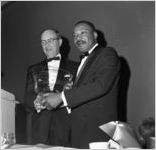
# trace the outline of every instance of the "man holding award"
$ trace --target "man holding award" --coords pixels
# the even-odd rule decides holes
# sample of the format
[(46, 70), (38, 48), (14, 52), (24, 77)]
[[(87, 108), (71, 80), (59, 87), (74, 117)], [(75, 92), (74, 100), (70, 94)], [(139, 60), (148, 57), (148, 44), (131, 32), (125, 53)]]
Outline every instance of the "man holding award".
[(67, 71), (66, 66), (67, 61), (63, 58), (61, 56), (60, 52), (60, 48), (62, 44), (62, 39), (58, 31), (54, 29), (46, 29), (41, 34), (41, 44), (43, 51), (46, 56), (46, 59), (39, 63), (31, 66), (28, 68), (27, 75), (25, 95), (25, 103), (27, 107), (28, 114), (27, 121), (27, 136), (28, 144), (35, 144), (40, 143), (52, 145), (70, 146), (69, 143), (69, 122), (70, 116), (67, 114), (66, 107), (62, 107), (63, 105), (57, 109), (51, 110), (51, 108), (45, 107), (41, 102), (43, 98), (43, 94), (52, 92), (56, 93), (60, 92), (65, 89), (65, 85), (72, 80), (72, 75)]
[(102, 47), (97, 41), (97, 33), (95, 28), (93, 24), (87, 21), (80, 21), (75, 24), (73, 34), (75, 46), (83, 53), (82, 59), (77, 71), (77, 75), (75, 80), (72, 89), (58, 93), (50, 93), (46, 98), (46, 94), (43, 103), (44, 101), (45, 106), (55, 108), (63, 102), (67, 109), (71, 117), (71, 139), (72, 147), (81, 148), (89, 148), (89, 143), (93, 142), (104, 141), (109, 141), (109, 136), (100, 129), (99, 126), (108, 122), (112, 121), (117, 120), (117, 102), (118, 82), (120, 74), (120, 63), (119, 58), (116, 52), (113, 48), (109, 47)]

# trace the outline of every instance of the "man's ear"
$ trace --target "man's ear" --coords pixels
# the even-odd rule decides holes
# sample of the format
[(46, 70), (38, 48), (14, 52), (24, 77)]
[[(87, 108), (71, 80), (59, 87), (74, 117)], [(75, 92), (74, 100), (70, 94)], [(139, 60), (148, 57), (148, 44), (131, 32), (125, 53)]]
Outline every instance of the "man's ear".
[(98, 35), (97, 32), (94, 31), (93, 34), (95, 39), (97, 39)]
[(59, 38), (59, 46), (61, 46), (63, 41), (62, 38)]

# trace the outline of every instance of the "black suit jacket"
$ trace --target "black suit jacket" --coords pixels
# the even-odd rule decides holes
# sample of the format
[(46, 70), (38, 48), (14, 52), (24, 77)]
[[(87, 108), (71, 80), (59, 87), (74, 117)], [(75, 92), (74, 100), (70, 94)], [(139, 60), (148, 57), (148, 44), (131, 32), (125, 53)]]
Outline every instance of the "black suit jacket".
[[(34, 144), (41, 143), (46, 144), (59, 145), (66, 146), (68, 143), (68, 124), (69, 117), (67, 114), (66, 109), (62, 110), (54, 111), (44, 110), (39, 113), (38, 114), (34, 108), (34, 103), (33, 103), (36, 98), (36, 94), (34, 90), (34, 86), (33, 73), (43, 71), (48, 69), (47, 62), (46, 60), (45, 60), (41, 62), (36, 64), (29, 67), (27, 71), (26, 85), (25, 92), (25, 103), (27, 110), (28, 114), (27, 125), (27, 143), (30, 144)], [(75, 74), (73, 70), (77, 70), (73, 67), (77, 67), (77, 65), (69, 60), (61, 59), (60, 65), (58, 73), (58, 77), (62, 76), (61, 75), (60, 69), (62, 69), (67, 70), (73, 74)], [(61, 91), (63, 87), (59, 87), (57, 85), (53, 88)], [(57, 84), (58, 80), (56, 80)]]
[[(34, 88), (34, 83), (33, 74), (38, 73), (38, 72), (48, 70), (47, 61), (45, 60), (41, 62), (31, 66), (30, 65), (27, 71), (26, 83), (25, 92), (25, 104), (27, 105), (28, 109), (31, 109), (31, 111), (34, 111), (34, 105), (33, 101), (35, 100), (36, 96), (36, 94)], [(60, 65), (58, 73), (58, 77), (62, 77), (61, 72), (60, 70), (62, 69), (66, 70), (72, 74), (73, 74), (74, 76), (77, 65), (75, 62), (71, 62), (71, 61), (65, 59), (61, 59)], [(57, 77), (56, 83), (54, 89), (55, 90), (57, 90), (62, 91), (62, 87), (60, 85), (59, 87), (59, 82)], [(48, 77), (48, 74), (47, 75)]]
[(118, 81), (120, 74), (120, 63), (119, 58), (117, 54), (113, 48), (108, 47), (104, 48), (99, 46), (94, 49), (94, 50), (88, 57), (86, 64), (81, 74), (79, 80), (75, 84), (72, 90), (65, 91), (65, 96), (69, 107), (72, 108), (71, 116), (72, 122), (72, 146), (79, 148), (88, 148), (89, 142), (102, 141), (108, 141), (109, 137), (102, 131), (97, 127), (108, 122), (113, 121), (117, 119), (117, 103), (118, 85)]

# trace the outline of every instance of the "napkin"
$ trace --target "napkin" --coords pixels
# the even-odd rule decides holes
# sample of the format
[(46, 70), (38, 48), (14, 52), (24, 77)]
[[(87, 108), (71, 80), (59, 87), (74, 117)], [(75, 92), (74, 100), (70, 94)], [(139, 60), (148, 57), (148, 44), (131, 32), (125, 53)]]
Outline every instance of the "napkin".
[(137, 139), (136, 135), (134, 131), (130, 125), (124, 122), (116, 121), (111, 121), (113, 122), (109, 122), (98, 127), (101, 129), (101, 130), (108, 134), (111, 139), (113, 142), (114, 143), (119, 143), (120, 145), (121, 146), (125, 148), (141, 148), (141, 147)]

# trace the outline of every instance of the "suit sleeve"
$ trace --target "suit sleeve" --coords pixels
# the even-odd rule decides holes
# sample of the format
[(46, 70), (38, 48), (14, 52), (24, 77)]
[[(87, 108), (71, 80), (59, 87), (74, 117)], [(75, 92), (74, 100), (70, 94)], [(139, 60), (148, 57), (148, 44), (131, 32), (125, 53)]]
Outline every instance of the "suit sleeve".
[(84, 80), (81, 85), (78, 86), (73, 88), (74, 89), (69, 90), (64, 93), (69, 107), (71, 108), (76, 107), (83, 104), (97, 99), (108, 94), (111, 90), (113, 87), (113, 86), (119, 75), (120, 67), (120, 63), (119, 58), (116, 53), (112, 48), (108, 48), (108, 50), (104, 51), (98, 55), (94, 62), (92, 63), (90, 67), (87, 71), (88, 72)]
[(36, 94), (34, 90), (34, 85), (32, 73), (31, 68), (30, 66), (27, 70), (26, 82), (25, 91), (24, 102), (28, 111), (32, 110), (30, 111), (34, 110), (34, 103), (33, 103), (36, 97)]

